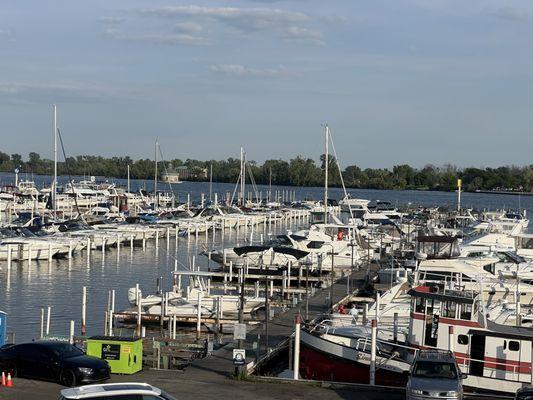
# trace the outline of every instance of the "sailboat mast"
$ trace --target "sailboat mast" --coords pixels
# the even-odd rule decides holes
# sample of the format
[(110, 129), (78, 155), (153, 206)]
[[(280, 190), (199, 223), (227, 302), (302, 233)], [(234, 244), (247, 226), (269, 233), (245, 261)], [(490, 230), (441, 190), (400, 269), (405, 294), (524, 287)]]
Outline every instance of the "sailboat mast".
[(52, 206), (54, 217), (55, 219), (57, 216), (56, 198), (57, 190), (57, 108), (55, 104), (53, 106), (53, 121), (54, 143), (54, 174), (52, 186), (53, 186), (52, 195)]
[(158, 162), (157, 155), (158, 145), (158, 141), (156, 138), (155, 147), (155, 166), (154, 185), (155, 204), (155, 208), (157, 208), (158, 202), (157, 190), (158, 170)]
[(213, 165), (211, 162), (210, 167), (210, 175), (209, 192), (209, 199), (211, 203), (212, 201), (212, 187), (213, 179), (212, 181), (213, 169)]
[(269, 190), (268, 201), (272, 201), (272, 196), (271, 198), (272, 192), (272, 167), (270, 167), (269, 170)]
[(326, 123), (325, 128), (325, 161), (324, 159), (325, 167), (325, 171), (324, 192), (324, 223), (327, 224), (328, 220), (328, 190), (329, 156), (329, 127)]
[(130, 165), (127, 165), (127, 191), (128, 193), (132, 192), (130, 190), (131, 187), (130, 186)]
[(240, 173), (241, 177), (241, 198), (240, 200), (241, 206), (244, 206), (244, 202), (245, 196), (244, 192), (245, 188), (245, 179), (244, 160), (244, 154), (242, 146), (240, 149), (240, 155), (241, 169)]

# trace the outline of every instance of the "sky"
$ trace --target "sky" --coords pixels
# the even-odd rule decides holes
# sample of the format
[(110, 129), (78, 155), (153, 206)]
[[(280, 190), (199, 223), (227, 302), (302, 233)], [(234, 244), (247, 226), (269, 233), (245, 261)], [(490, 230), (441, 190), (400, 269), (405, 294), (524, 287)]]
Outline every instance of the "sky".
[(158, 138), (165, 158), (221, 159), (238, 156), (242, 145), (248, 158), (259, 162), (274, 158), (289, 159), (298, 155), (317, 159), (323, 151), (323, 123), (329, 123), (340, 164), (376, 168), (405, 163), (418, 167), (449, 163), (464, 166), (532, 165), (533, 125), (533, 2), (505, 0), (199, 0), (191, 1), (165, 0), (3, 0), (0, 9), (0, 151), (27, 155), (31, 150), (51, 159), (53, 148), (52, 103), (58, 106), (59, 124), (68, 154), (129, 155), (133, 158), (153, 158), (154, 139)]

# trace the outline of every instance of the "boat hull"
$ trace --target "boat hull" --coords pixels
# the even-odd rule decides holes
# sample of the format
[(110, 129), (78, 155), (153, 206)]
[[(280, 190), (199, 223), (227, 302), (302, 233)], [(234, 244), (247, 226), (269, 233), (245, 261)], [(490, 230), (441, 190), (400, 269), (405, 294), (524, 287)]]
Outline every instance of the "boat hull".
[[(368, 353), (356, 351), (355, 349), (325, 340), (318, 336), (302, 331), (302, 337), (300, 355), (300, 372), (303, 378), (313, 380), (368, 384), (370, 379), (370, 361)], [(407, 363), (390, 362), (386, 365), (382, 364), (385, 360), (381, 357), (377, 357), (377, 365), (384, 365), (376, 370), (376, 385), (404, 387), (407, 382), (407, 376), (404, 372), (409, 368)]]

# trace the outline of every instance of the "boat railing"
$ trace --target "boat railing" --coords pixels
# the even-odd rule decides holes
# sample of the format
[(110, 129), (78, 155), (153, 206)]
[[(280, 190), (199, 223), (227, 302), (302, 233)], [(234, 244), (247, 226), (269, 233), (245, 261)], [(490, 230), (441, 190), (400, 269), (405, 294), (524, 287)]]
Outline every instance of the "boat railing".
[[(457, 357), (457, 363), (462, 371), (471, 374), (470, 368), (473, 362), (483, 363), (483, 376), (485, 376), (485, 368), (490, 368), (485, 365), (488, 364), (495, 367), (490, 369), (494, 369), (496, 374), (502, 374), (503, 378), (497, 378), (509, 381), (523, 381), (531, 384), (531, 371), (532, 373), (531, 363), (529, 363), (529, 368), (521, 363), (513, 360), (513, 363), (505, 362), (481, 360), (479, 359), (464, 357)], [(529, 378), (520, 380), (520, 374)], [(527, 372), (520, 372), (521, 368), (525, 368)], [(511, 373), (511, 376), (507, 375)]]

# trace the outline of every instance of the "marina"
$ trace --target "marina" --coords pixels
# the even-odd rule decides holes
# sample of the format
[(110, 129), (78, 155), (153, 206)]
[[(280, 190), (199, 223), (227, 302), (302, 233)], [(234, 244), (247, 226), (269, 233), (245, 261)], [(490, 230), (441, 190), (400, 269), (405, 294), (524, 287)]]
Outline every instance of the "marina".
[(0, 400), (91, 400), (305, 399), (336, 400), (533, 400), (533, 188), (531, 86), (533, 3), (508, 0), (461, 2), (402, 0), (398, 1), (202, 0), (49, 2), (32, 1), (3, 3), (0, 12), (0, 130)]
[[(448, 207), (440, 197), (445, 197), (448, 204), (460, 201), (456, 194), (381, 192), (378, 207), (373, 208), (371, 199), (352, 201), (347, 192), (340, 202), (325, 209), (319, 201), (307, 201), (310, 189), (276, 188), (288, 200), (269, 206), (253, 200), (254, 194), (239, 197), (234, 209), (217, 201), (230, 196), (217, 191), (214, 204), (206, 201), (205, 184), (190, 184), (195, 190), (180, 196), (187, 202), (177, 203), (178, 191), (151, 197), (149, 192), (141, 192), (144, 199), (136, 204), (138, 212), (111, 214), (110, 199), (93, 192), (103, 213), (96, 219), (87, 193), (85, 211), (78, 205), (78, 217), (63, 211), (65, 223), (40, 224), (51, 213), (46, 207), (25, 209), (9, 214), (16, 206), (4, 207), (2, 247), (5, 253), (0, 272), (4, 283), (0, 299), (8, 316), (7, 340), (16, 343), (40, 338), (71, 341), (85, 349), (91, 337), (143, 338), (143, 370), (174, 371), (195, 380), (207, 369), (220, 376), (242, 376), (325, 382), (348, 385), (366, 384), (382, 386), (400, 395), (410, 363), (408, 358), (427, 345), (448, 349), (453, 331), (440, 334), (438, 343), (426, 337), (418, 348), (410, 297), (413, 293), (454, 289), (454, 284), (475, 294), (481, 287), (486, 294), (487, 321), (476, 326), (501, 323), (510, 328), (517, 325), (525, 343), (529, 321), (529, 256), (527, 246), (515, 247), (528, 239), (528, 199), (522, 201), (520, 214), (491, 208), (509, 199), (480, 194), (463, 193), (462, 204), (474, 201), (477, 207)], [(530, 379), (524, 375), (517, 378), (514, 371), (480, 384), (466, 378), (469, 393), (484, 392), (501, 397), (514, 392)], [(431, 322), (422, 337), (433, 333), (435, 323), (445, 324), (439, 308), (439, 317), (421, 317)], [(520, 306), (511, 307), (516, 297), (516, 265), (521, 269)], [(466, 348), (457, 362), (473, 377)], [(235, 365), (234, 350), (245, 350), (246, 365)], [(410, 201), (397, 207), (385, 196), (398, 197), (409, 195)], [(465, 231), (475, 231), (474, 239), (465, 239)], [(371, 338), (375, 323), (377, 327), (376, 342)], [(113, 183), (118, 198), (123, 189)], [(157, 199), (167, 199), (154, 210)], [(372, 371), (372, 357), (379, 367)], [(376, 355), (368, 353), (375, 344)], [(477, 319), (471, 307), (471, 319)], [(501, 383), (508, 381), (505, 391)]]

